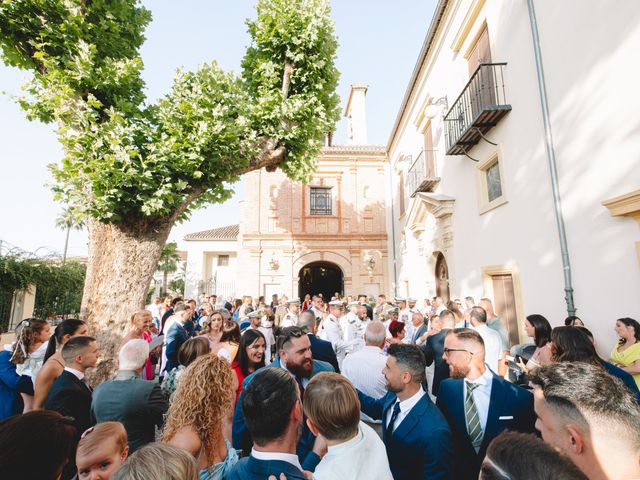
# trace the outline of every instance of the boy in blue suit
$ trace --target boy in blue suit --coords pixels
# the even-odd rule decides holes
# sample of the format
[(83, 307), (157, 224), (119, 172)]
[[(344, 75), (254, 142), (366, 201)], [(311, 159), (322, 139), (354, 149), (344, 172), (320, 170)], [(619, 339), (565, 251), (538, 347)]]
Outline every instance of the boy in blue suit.
[(395, 480), (442, 479), (453, 479), (453, 442), (450, 428), (445, 419), (422, 388), (425, 375), (426, 362), (423, 354), (418, 346), (406, 344), (394, 344), (387, 349), (388, 359), (383, 372), (387, 382), (388, 395), (376, 400), (358, 391), (362, 412), (373, 418), (382, 420), (383, 436), (391, 471)]
[(492, 372), (485, 364), (484, 351), (484, 343), (481, 336), (475, 330), (463, 328), (450, 330), (445, 338), (443, 357), (449, 365), (451, 378), (444, 380), (440, 385), (436, 403), (450, 424), (453, 434), (456, 457), (466, 460), (459, 463), (456, 477), (462, 480), (478, 478), (479, 471), (489, 443), (503, 431), (508, 430), (534, 434), (536, 417), (533, 404), (533, 395), (528, 391), (506, 381)]

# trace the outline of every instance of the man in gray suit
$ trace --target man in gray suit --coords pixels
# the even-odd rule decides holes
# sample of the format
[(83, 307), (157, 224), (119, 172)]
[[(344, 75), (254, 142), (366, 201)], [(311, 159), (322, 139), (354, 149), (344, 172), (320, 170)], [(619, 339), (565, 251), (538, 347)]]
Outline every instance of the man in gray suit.
[(163, 416), (168, 408), (168, 404), (163, 395), (159, 384), (153, 381), (142, 380), (140, 376), (149, 354), (149, 347), (147, 342), (141, 339), (129, 340), (122, 346), (119, 352), (119, 369), (114, 380), (108, 381), (100, 385), (94, 390), (91, 408), (91, 414), (95, 422), (118, 421), (123, 424), (127, 433), (130, 454), (148, 443), (154, 442), (155, 426), (161, 427), (163, 420)]

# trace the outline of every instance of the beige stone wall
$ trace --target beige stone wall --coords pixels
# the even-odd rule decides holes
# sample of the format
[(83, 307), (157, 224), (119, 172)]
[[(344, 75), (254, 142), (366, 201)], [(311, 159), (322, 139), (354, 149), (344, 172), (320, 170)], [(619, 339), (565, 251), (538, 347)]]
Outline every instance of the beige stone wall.
[[(237, 285), (239, 293), (269, 295), (276, 293), (296, 297), (298, 293), (298, 275), (301, 268), (311, 262), (322, 261), (333, 263), (342, 270), (344, 277), (344, 290), (346, 294), (365, 292), (374, 295), (385, 291), (388, 283), (385, 190), (385, 170), (386, 156), (383, 149), (372, 147), (327, 147), (318, 161), (317, 170), (308, 184), (290, 181), (281, 171), (271, 173), (261, 170), (244, 176), (245, 197), (242, 207), (238, 260)], [(332, 215), (310, 215), (310, 187), (331, 187), (332, 199)]]

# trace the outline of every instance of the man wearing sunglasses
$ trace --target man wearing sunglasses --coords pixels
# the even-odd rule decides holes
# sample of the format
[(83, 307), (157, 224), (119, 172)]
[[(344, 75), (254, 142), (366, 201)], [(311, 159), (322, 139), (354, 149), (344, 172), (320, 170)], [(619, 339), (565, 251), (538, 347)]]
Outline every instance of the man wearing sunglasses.
[(533, 396), (530, 392), (508, 382), (491, 371), (485, 363), (485, 344), (479, 333), (472, 329), (458, 328), (449, 331), (445, 338), (443, 358), (449, 366), (451, 377), (440, 383), (436, 404), (440, 409), (449, 423), (452, 431), (456, 458), (464, 458), (465, 462), (458, 462), (455, 479), (477, 479), (482, 461), (490, 442), (504, 430), (534, 433), (536, 417), (533, 405)]

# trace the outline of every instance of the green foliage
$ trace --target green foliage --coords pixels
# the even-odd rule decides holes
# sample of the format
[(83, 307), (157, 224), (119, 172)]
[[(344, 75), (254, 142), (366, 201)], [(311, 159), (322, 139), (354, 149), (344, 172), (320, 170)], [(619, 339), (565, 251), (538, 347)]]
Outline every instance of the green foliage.
[(184, 278), (175, 278), (168, 283), (168, 289), (171, 291), (176, 293), (180, 295), (184, 295), (185, 286), (185, 282)]
[(3, 298), (9, 298), (14, 291), (26, 289), (30, 285), (36, 285), (36, 315), (45, 316), (52, 314), (61, 314), (71, 312), (79, 312), (86, 270), (86, 266), (78, 262), (69, 262), (62, 264), (52, 260), (34, 258), (23, 254), (10, 252), (0, 256), (0, 292)]
[[(231, 196), (230, 186), (243, 173), (260, 167), (273, 151), (283, 147), (287, 153), (277, 163), (291, 178), (304, 179), (310, 175), (325, 132), (332, 131), (339, 117), (337, 87), (338, 73), (334, 65), (337, 46), (327, 0), (258, 0), (256, 19), (248, 22), (252, 42), (242, 63), (242, 77), (223, 72), (214, 62), (200, 66), (195, 72), (178, 72), (171, 91), (156, 103), (146, 105), (141, 74), (143, 66), (139, 53), (145, 27), (151, 20), (150, 12), (135, 0), (17, 0), (0, 2), (0, 46), (4, 63), (34, 72), (19, 102), (29, 118), (56, 123), (65, 154), (60, 164), (51, 165), (56, 198), (72, 206), (79, 217), (89, 216), (103, 222), (125, 224), (146, 221), (183, 219), (195, 208), (209, 202), (222, 202)], [(287, 82), (285, 67), (292, 69)], [(283, 93), (283, 81), (290, 86)]]
[(177, 271), (178, 263), (180, 260), (180, 256), (177, 250), (177, 242), (168, 242), (162, 250), (161, 254), (157, 269), (158, 270), (165, 273), (171, 273)]

